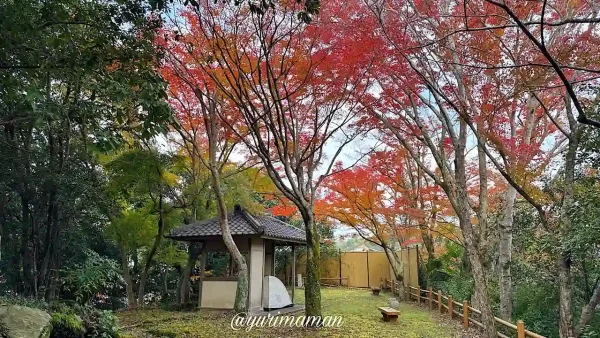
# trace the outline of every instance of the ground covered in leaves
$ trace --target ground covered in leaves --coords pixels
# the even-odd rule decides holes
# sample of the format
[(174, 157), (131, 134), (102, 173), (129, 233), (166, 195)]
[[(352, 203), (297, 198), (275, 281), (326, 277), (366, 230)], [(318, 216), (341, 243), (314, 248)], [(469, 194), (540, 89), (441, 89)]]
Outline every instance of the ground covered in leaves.
[[(156, 338), (161, 337), (200, 337), (284, 337), (288, 338), (303, 337), (338, 337), (367, 338), (373, 337), (382, 338), (440, 338), (463, 337), (459, 331), (461, 323), (439, 320), (435, 313), (424, 308), (405, 303), (400, 303), (400, 315), (396, 323), (383, 322), (377, 307), (388, 305), (389, 295), (384, 293), (379, 296), (372, 296), (370, 290), (358, 290), (339, 288), (323, 288), (322, 293), (323, 315), (337, 315), (343, 317), (343, 325), (338, 328), (309, 329), (284, 327), (276, 328), (253, 328), (248, 332), (243, 330), (235, 331), (229, 326), (234, 313), (230, 312), (204, 310), (197, 312), (180, 312), (151, 309), (119, 312), (120, 323), (128, 337)], [(302, 302), (303, 292), (298, 290), (299, 299), (298, 303)]]

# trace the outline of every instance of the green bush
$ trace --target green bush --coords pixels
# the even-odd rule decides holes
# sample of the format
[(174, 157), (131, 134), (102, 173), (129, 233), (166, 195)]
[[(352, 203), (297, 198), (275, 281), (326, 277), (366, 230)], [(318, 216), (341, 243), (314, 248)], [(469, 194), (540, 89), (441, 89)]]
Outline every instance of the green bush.
[(93, 308), (89, 308), (85, 313), (83, 318), (86, 329), (85, 338), (119, 338), (120, 336), (119, 328), (116, 316), (110, 311), (104, 310), (100, 310)]
[(112, 306), (105, 303), (116, 303), (116, 306), (120, 306), (121, 297), (116, 296), (121, 295), (124, 290), (124, 282), (119, 270), (118, 262), (112, 259), (101, 256), (97, 253), (91, 250), (86, 250), (87, 259), (81, 264), (75, 265), (66, 271), (63, 288), (63, 298), (71, 299), (80, 304), (86, 305), (91, 304), (95, 306)]
[(24, 306), (37, 309), (44, 310), (48, 310), (49, 304), (43, 300), (36, 299), (10, 293), (6, 294), (0, 295), (0, 304), (7, 304)]
[(78, 316), (72, 313), (63, 313), (57, 312), (52, 314), (51, 322), (52, 326), (51, 338), (81, 338), (85, 333), (85, 328), (82, 319)]

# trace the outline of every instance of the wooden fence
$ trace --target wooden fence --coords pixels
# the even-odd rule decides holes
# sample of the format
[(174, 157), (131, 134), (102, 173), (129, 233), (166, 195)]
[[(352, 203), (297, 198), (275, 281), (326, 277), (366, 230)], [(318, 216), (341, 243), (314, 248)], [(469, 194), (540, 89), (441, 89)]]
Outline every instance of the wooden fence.
[[(445, 296), (440, 289), (436, 293), (430, 288), (426, 290), (419, 287), (405, 286), (396, 281), (387, 281), (386, 286), (394, 295), (398, 295), (403, 292), (405, 301), (415, 301), (419, 304), (424, 303), (432, 310), (437, 310), (441, 314), (445, 312), (449, 315), (451, 319), (457, 318), (461, 318), (463, 323), (464, 328), (474, 325), (482, 329), (484, 327), (480, 320), (481, 315), (481, 311), (470, 306), (466, 300), (459, 302), (453, 300), (451, 295)], [(516, 331), (517, 338), (524, 338), (528, 337), (537, 338), (547, 338), (543, 336), (525, 329), (525, 323), (521, 320), (517, 321), (516, 325), (494, 316), (496, 322), (502, 326), (511, 330)], [(505, 334), (498, 332), (498, 337), (505, 338), (510, 338)]]
[[(343, 286), (357, 288), (379, 287), (383, 281), (394, 279), (393, 272), (385, 252), (341, 252), (335, 257), (329, 257), (321, 260), (321, 284), (329, 286)], [(398, 256), (401, 260), (402, 264), (403, 280), (410, 285), (414, 286), (418, 284), (418, 248), (408, 248), (397, 252)], [(298, 258), (298, 263), (296, 267), (296, 274), (305, 275), (306, 267), (306, 258), (303, 256)], [(287, 266), (283, 274), (277, 276), (288, 285), (292, 281), (291, 270), (291, 266)]]

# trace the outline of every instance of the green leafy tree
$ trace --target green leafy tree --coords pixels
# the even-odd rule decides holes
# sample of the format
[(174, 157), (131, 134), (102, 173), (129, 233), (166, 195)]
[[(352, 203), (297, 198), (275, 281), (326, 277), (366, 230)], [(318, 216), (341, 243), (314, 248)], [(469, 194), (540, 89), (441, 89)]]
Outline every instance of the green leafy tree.
[[(181, 221), (179, 209), (183, 207), (179, 202), (180, 181), (177, 173), (172, 171), (179, 157), (160, 153), (153, 149), (132, 148), (119, 153), (113, 158), (108, 161), (105, 167), (108, 178), (107, 191), (115, 202), (107, 212), (111, 224), (109, 230), (112, 238), (116, 240), (120, 251), (123, 276), (127, 285), (128, 306), (133, 307), (144, 304), (145, 288), (151, 269), (157, 254), (162, 247), (163, 239), (166, 232)], [(133, 293), (137, 289), (137, 296)]]
[(0, 266), (4, 287), (29, 296), (50, 299), (60, 296), (60, 271), (65, 267), (82, 263), (87, 258), (79, 245), (107, 248), (102, 242), (102, 226), (106, 221), (99, 207), (105, 199), (102, 189), (102, 174), (91, 151), (96, 148), (113, 148), (121, 142), (123, 130), (145, 137), (164, 131), (171, 114), (165, 99), (165, 84), (154, 69), (157, 50), (152, 43), (160, 22), (145, 1), (93, 1), (73, 0), (37, 1), (8, 0), (0, 2), (0, 128), (1, 132), (0, 151), (0, 216), (2, 225), (2, 259)]

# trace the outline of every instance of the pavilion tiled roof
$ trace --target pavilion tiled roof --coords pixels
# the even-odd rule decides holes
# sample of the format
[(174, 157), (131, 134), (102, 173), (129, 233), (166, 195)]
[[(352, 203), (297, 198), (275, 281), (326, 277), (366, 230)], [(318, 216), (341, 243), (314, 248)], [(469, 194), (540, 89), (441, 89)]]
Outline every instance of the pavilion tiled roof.
[[(277, 219), (271, 216), (265, 215), (254, 216), (242, 208), (236, 205), (234, 211), (228, 214), (228, 220), (230, 229), (232, 236), (247, 235), (259, 235), (262, 237), (276, 240), (302, 243), (306, 243), (306, 235), (304, 231)], [(218, 217), (201, 221), (181, 226), (172, 230), (166, 237), (176, 240), (186, 241), (222, 235)]]

